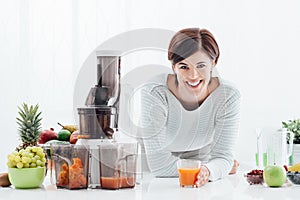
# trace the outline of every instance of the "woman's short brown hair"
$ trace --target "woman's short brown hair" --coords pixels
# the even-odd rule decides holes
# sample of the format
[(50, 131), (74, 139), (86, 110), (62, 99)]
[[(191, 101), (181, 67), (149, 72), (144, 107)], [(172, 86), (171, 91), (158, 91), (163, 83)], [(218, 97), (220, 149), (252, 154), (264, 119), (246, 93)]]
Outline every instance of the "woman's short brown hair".
[(168, 58), (172, 63), (173, 65), (185, 59), (200, 50), (204, 50), (211, 59), (217, 64), (217, 63), (219, 56), (219, 48), (217, 43), (214, 37), (209, 31), (205, 29), (193, 28), (189, 28), (178, 31), (172, 38), (169, 45), (168, 52)]

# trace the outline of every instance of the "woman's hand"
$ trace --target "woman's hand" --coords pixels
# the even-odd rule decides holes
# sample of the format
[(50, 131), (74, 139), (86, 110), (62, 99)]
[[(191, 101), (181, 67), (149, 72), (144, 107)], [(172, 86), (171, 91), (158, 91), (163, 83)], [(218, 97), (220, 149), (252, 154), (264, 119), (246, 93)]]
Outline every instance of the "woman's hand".
[(196, 185), (198, 187), (200, 187), (207, 183), (209, 180), (210, 173), (206, 166), (201, 165), (203, 166), (200, 167), (200, 171), (197, 178)]
[[(200, 187), (207, 183), (209, 180), (210, 173), (206, 166), (201, 165), (203, 166), (200, 167), (200, 171), (197, 178), (196, 185), (198, 187)], [(236, 160), (234, 160), (233, 166), (230, 172), (228, 173), (230, 174), (234, 174), (236, 173), (239, 166), (240, 165), (238, 161)]]
[(237, 160), (234, 160), (233, 166), (230, 172), (228, 173), (231, 174), (236, 174), (238, 168), (240, 164), (239, 163)]

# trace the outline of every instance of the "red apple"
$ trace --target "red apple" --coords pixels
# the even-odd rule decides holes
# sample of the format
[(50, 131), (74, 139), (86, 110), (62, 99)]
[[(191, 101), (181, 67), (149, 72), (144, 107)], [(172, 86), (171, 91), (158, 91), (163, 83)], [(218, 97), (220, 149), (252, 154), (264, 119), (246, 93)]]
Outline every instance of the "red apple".
[(43, 130), (40, 135), (38, 142), (40, 144), (45, 144), (47, 141), (52, 140), (57, 140), (57, 133), (53, 131), (55, 130), (52, 128), (49, 129), (51, 130)]
[(78, 139), (79, 134), (79, 130), (77, 130), (73, 132), (70, 137), (70, 143), (72, 144), (76, 144), (76, 143)]

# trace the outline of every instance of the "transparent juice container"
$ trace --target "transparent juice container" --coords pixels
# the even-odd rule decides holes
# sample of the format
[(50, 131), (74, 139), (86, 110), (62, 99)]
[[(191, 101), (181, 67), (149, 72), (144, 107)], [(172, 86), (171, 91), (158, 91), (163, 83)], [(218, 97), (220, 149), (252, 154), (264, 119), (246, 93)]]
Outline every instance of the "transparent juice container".
[(102, 189), (113, 189), (130, 188), (134, 188), (136, 181), (137, 147), (137, 143), (120, 143), (117, 142), (108, 144), (109, 143), (99, 145), (99, 157), (100, 165), (99, 163), (100, 171), (100, 184)]
[[(53, 144), (51, 146), (52, 162), (54, 162), (55, 174), (55, 179), (54, 181), (57, 187), (57, 188), (76, 189), (86, 189), (88, 186), (88, 180), (89, 158), (89, 147), (82, 145), (65, 145)], [(53, 184), (53, 179), (51, 176), (51, 181)], [(52, 177), (52, 171), (51, 174)]]

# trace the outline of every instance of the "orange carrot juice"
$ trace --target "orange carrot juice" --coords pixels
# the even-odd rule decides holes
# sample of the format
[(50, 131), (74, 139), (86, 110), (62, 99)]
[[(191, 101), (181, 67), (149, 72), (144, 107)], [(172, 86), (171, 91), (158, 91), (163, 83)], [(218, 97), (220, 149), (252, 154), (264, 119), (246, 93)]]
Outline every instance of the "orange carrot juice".
[(178, 171), (179, 175), (180, 185), (181, 187), (188, 186), (194, 186), (196, 181), (197, 181), (197, 177), (200, 171), (200, 169), (198, 168), (179, 168)]
[(101, 188), (106, 189), (111, 189), (128, 188), (134, 188), (135, 186), (135, 177), (100, 177)]

